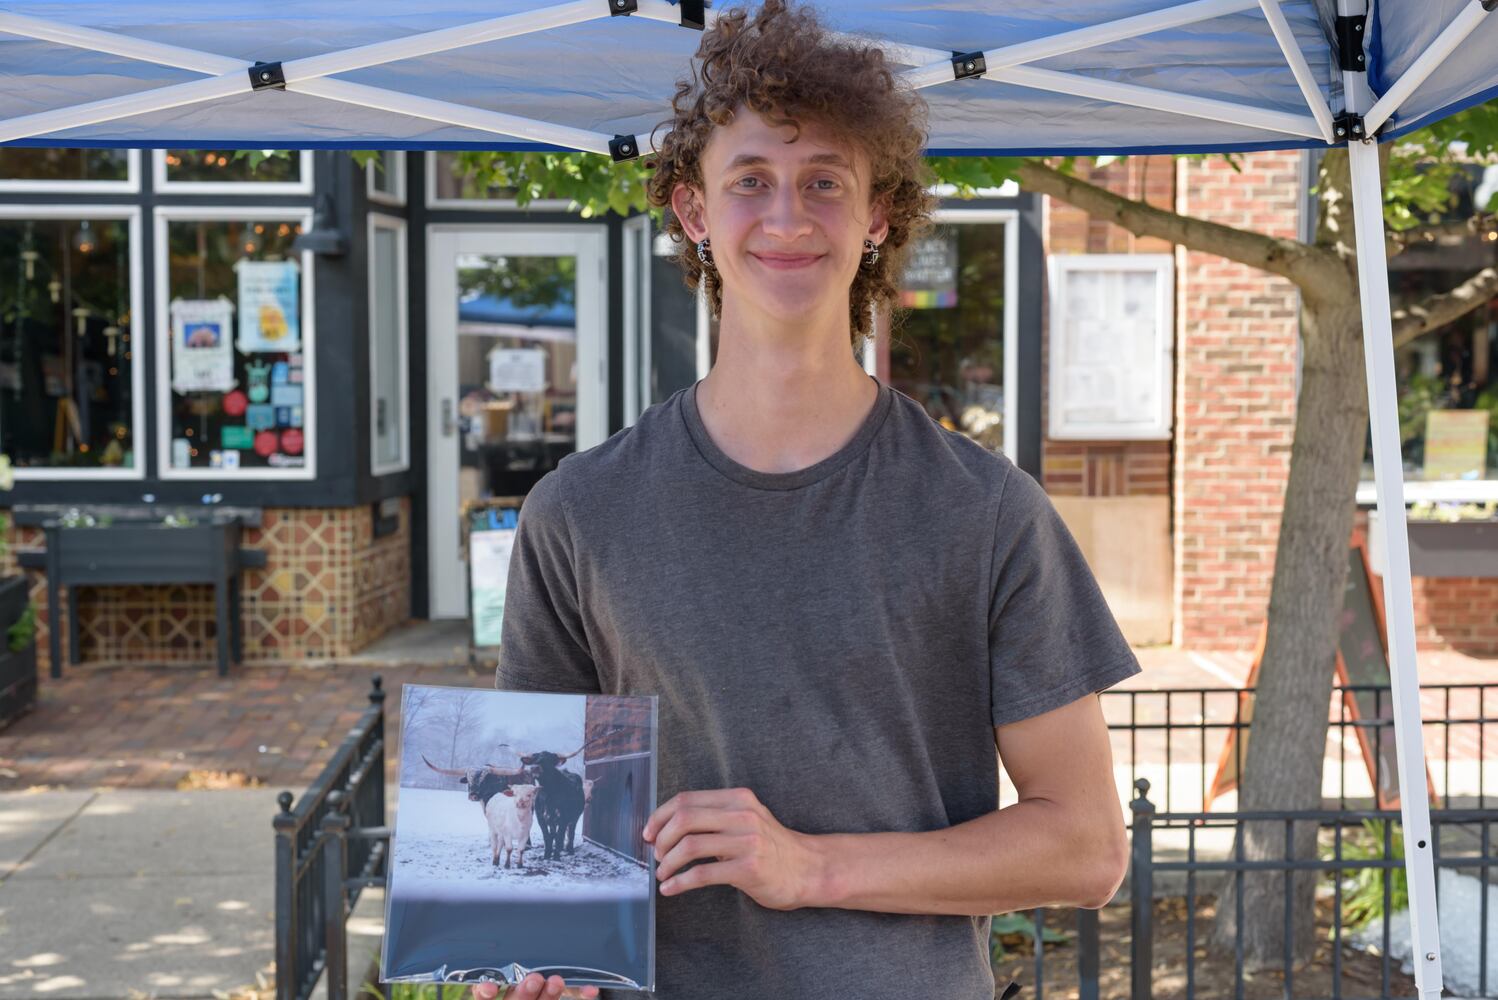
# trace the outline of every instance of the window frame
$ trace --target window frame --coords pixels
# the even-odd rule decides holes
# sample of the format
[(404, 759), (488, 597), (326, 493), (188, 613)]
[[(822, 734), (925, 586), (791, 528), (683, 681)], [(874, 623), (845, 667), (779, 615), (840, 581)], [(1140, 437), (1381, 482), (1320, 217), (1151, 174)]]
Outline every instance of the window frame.
[[(14, 467), (15, 481), (115, 480), (139, 481), (144, 479), (147, 461), (147, 438), (144, 371), (149, 362), (149, 352), (142, 354), (144, 345), (155, 348), (142, 323), (134, 321), (131, 326), (132, 338), (131, 379), (132, 402), (130, 411), (133, 466), (127, 469), (101, 469)], [(143, 269), (141, 255), (141, 229), (142, 207), (137, 205), (78, 203), (60, 204), (0, 204), (0, 219), (24, 221), (28, 219), (47, 220), (126, 219), (129, 243), (129, 289), (131, 317), (142, 317), (143, 289)]]
[[(411, 400), (409, 371), (408, 224), (402, 217), (371, 211), (367, 217), (368, 268), (367, 299), (369, 320), (366, 325), (370, 357), (368, 372), (369, 386), (370, 467), (372, 476), (380, 476), (409, 471), (411, 462)], [(401, 419), (397, 429), (400, 457), (394, 462), (381, 463), (378, 458), (377, 413), (379, 399), (378, 390), (376, 342), (374, 335), (374, 319), (376, 312), (376, 233), (380, 228), (395, 232), (397, 284), (396, 292), (397, 354), (397, 372), (398, 390), (402, 403)]]
[(425, 206), (430, 209), (483, 210), (509, 212), (524, 212), (546, 210), (568, 211), (571, 199), (541, 199), (533, 200), (523, 208), (517, 205), (515, 199), (444, 199), (437, 196), (436, 182), (438, 166), (438, 153), (451, 151), (426, 150), (425, 155)]
[(123, 181), (115, 180), (42, 180), (11, 178), (0, 179), (0, 193), (42, 192), (47, 193), (120, 194), (139, 194), (141, 189), (141, 172), (140, 149), (131, 148), (126, 151), (127, 178)]
[(268, 221), (300, 223), (303, 234), (312, 231), (314, 213), (310, 206), (191, 205), (157, 205), (154, 210), (154, 245), (153, 249), (155, 321), (152, 342), (155, 353), (157, 478), (166, 481), (247, 481), (314, 480), (317, 476), (317, 436), (320, 432), (317, 392), (314, 253), (304, 250), (301, 254), (301, 327), (304, 382), (304, 464), (301, 468), (265, 469), (244, 466), (239, 469), (190, 468), (181, 470), (171, 466), (171, 401), (170, 346), (171, 328), (169, 304), (168, 223), (192, 221), (215, 222)]
[(403, 207), (407, 205), (407, 186), (406, 153), (401, 150), (380, 150), (383, 161), (391, 171), (395, 189), (394, 193), (379, 190), (376, 186), (377, 171), (374, 162), (365, 167), (367, 200), (373, 204)]
[(313, 152), (308, 149), (298, 150), (300, 180), (294, 182), (214, 181), (185, 181), (168, 179), (165, 160), (166, 148), (154, 148), (152, 152), (154, 190), (159, 193), (182, 194), (295, 195), (310, 196), (313, 192)]
[[(1020, 210), (1015, 208), (938, 208), (931, 214), (935, 225), (1002, 225), (1004, 229), (1004, 301), (1002, 323), (1004, 362), (1003, 384), (1004, 392), (1004, 455), (1014, 461), (1018, 446), (1019, 330)], [(877, 341), (883, 332), (881, 315), (877, 311), (872, 320), (870, 341), (874, 346), (874, 359), (877, 365)], [(866, 354), (865, 365), (867, 369), (869, 359)]]

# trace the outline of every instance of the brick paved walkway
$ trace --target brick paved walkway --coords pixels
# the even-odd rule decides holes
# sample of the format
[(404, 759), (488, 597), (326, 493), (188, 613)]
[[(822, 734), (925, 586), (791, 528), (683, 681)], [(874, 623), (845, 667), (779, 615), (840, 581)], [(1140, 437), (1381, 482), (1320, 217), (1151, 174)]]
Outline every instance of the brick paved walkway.
[(74, 667), (59, 680), (42, 677), (38, 708), (0, 733), (0, 790), (24, 789), (32, 786), (174, 788), (193, 772), (223, 772), (294, 790), (304, 787), (320, 770), (339, 741), (366, 706), (372, 678), (378, 672), (387, 691), (387, 756), (398, 754), (400, 686), (404, 682), (492, 687), (492, 672), (459, 666), (333, 667), (242, 666), (223, 679), (210, 667)]

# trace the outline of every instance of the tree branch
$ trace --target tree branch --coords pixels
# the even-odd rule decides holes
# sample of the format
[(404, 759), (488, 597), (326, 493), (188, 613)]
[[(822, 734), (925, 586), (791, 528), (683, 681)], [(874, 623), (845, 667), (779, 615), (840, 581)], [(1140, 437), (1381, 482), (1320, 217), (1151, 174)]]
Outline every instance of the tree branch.
[(1498, 267), (1486, 267), (1451, 291), (1430, 296), (1407, 308), (1393, 311), (1393, 343), (1396, 348), (1409, 343), (1424, 334), (1453, 321), (1487, 304), (1494, 296), (1498, 296)]
[(1340, 289), (1344, 294), (1352, 290), (1349, 272), (1333, 253), (1295, 240), (1270, 236), (1160, 209), (1147, 203), (1127, 198), (1033, 160), (1024, 160), (1017, 172), (1021, 187), (1063, 200), (1095, 217), (1113, 223), (1138, 236), (1157, 237), (1196, 251), (1209, 253), (1284, 277), (1309, 294), (1322, 298)]

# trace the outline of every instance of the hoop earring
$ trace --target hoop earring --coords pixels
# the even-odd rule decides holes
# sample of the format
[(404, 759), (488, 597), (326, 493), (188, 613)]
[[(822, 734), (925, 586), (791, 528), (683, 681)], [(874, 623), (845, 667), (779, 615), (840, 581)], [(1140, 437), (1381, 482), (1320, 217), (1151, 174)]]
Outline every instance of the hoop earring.
[(879, 245), (870, 239), (865, 239), (864, 244), (865, 256), (862, 262), (863, 267), (870, 267), (874, 265), (879, 258)]
[(699, 260), (705, 268), (711, 269), (715, 269), (715, 264), (710, 249), (710, 238), (706, 238), (696, 243), (696, 250)]

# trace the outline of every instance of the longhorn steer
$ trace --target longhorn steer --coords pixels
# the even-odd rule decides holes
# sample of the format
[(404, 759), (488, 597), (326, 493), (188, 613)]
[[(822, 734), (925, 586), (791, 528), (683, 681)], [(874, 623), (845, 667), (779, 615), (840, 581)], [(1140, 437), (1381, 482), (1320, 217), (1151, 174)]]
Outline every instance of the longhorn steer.
[[(529, 834), (537, 789), (536, 784), (527, 784), (526, 768), (505, 769), (491, 764), (464, 768), (441, 768), (422, 756), (422, 760), (433, 770), (444, 775), (457, 778), (460, 784), (466, 785), (469, 800), (481, 803), (488, 824), (492, 863), (498, 865), (501, 840), (506, 839), (511, 849), (519, 847), (522, 866), (525, 850), (529, 845)], [(523, 815), (523, 824), (516, 797), (521, 789), (529, 789)]]
[(517, 784), (492, 797), (485, 806), (485, 815), (489, 822), (492, 865), (498, 866), (501, 853), (505, 856), (505, 868), (510, 868), (514, 852), (519, 851), (516, 867), (524, 867), (525, 854), (529, 846), (529, 836), (539, 787), (531, 784)]
[(540, 788), (540, 792), (536, 806), (536, 817), (541, 828), (545, 848), (544, 859), (560, 859), (564, 842), (568, 853), (575, 853), (575, 827), (584, 805), (583, 783), (579, 775), (559, 768), (571, 755), (558, 755), (548, 750), (521, 757), (522, 764), (536, 767)]

